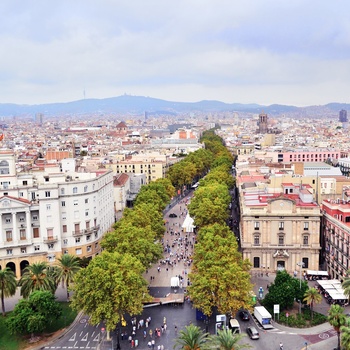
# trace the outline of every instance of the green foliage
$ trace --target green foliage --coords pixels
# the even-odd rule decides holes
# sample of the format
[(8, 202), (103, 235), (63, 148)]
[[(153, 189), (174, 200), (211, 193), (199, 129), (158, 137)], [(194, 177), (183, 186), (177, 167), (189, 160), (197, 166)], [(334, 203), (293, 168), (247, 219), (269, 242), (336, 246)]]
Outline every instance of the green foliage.
[(334, 329), (337, 333), (338, 339), (338, 349), (340, 349), (340, 339), (341, 327), (345, 325), (346, 323), (346, 317), (344, 313), (344, 307), (343, 309), (340, 305), (334, 304), (332, 304), (328, 312), (328, 322), (332, 325)]
[(4, 299), (7, 297), (13, 296), (16, 292), (17, 285), (17, 281), (14, 273), (10, 268), (6, 267), (5, 269), (1, 270), (0, 271), (0, 294), (2, 310), (2, 315), (5, 316), (5, 304)]
[(28, 298), (33, 291), (39, 291), (37, 290), (45, 291), (49, 291), (54, 294), (56, 290), (57, 286), (55, 276), (55, 268), (50, 268), (48, 264), (44, 262), (38, 262), (27, 266), (24, 270), (24, 272), (19, 282), (19, 286), (21, 286), (21, 294), (24, 298)]
[(313, 307), (315, 303), (319, 303), (322, 301), (322, 297), (321, 295), (316, 288), (310, 288), (305, 292), (303, 301), (307, 303), (310, 307), (311, 313), (311, 318), (313, 318)]
[(45, 329), (45, 327), (55, 319), (61, 316), (62, 310), (59, 303), (55, 301), (55, 296), (49, 291), (42, 291), (38, 290), (31, 293), (28, 299), (23, 299), (18, 302), (10, 316), (6, 321), (6, 324), (11, 334), (42, 333)]
[(151, 226), (141, 227), (135, 227), (131, 222), (123, 222), (123, 225), (119, 225), (115, 231), (107, 233), (103, 238), (100, 245), (109, 252), (118, 252), (121, 254), (127, 253), (135, 257), (147, 268), (150, 263), (154, 263), (162, 257), (163, 248), (160, 242), (155, 240), (155, 236), (150, 227)]
[(96, 256), (85, 269), (82, 269), (76, 274), (74, 284), (71, 289), (74, 291), (71, 301), (71, 305), (74, 310), (81, 311), (90, 316), (90, 320), (91, 324), (96, 325), (105, 320), (108, 333), (116, 327), (123, 314), (127, 313), (132, 315), (136, 315), (141, 313), (143, 309), (143, 302), (151, 300), (147, 288), (147, 282), (142, 276), (145, 268), (138, 259), (126, 253), (122, 254), (115, 252), (111, 253), (107, 251), (103, 251), (100, 255)]
[(205, 345), (206, 341), (206, 335), (208, 335), (204, 333), (201, 328), (192, 324), (189, 324), (191, 325), (185, 327), (185, 329), (180, 331), (175, 343), (174, 349), (179, 348), (179, 349), (194, 350), (199, 350)]
[(234, 313), (241, 308), (250, 308), (251, 299), (249, 293), (252, 289), (249, 272), (250, 266), (249, 262), (243, 261), (240, 253), (238, 252), (236, 239), (228, 227), (225, 225), (214, 224), (200, 229), (198, 233), (198, 241), (194, 251), (192, 272), (188, 275), (193, 284), (188, 288), (188, 292), (195, 307), (203, 311), (205, 315), (210, 316), (214, 307), (217, 307), (220, 313)]
[(56, 281), (57, 283), (61, 282), (66, 287), (67, 297), (67, 301), (69, 298), (69, 286), (74, 280), (74, 276), (80, 269), (80, 260), (77, 256), (69, 254), (65, 254), (59, 258), (56, 267), (57, 267), (56, 272)]
[(341, 344), (344, 349), (350, 349), (350, 318), (347, 318), (345, 324), (340, 328), (341, 334)]
[(235, 334), (229, 329), (222, 329), (224, 330), (219, 330), (217, 335), (211, 335), (208, 342), (209, 348), (224, 350), (235, 350), (251, 348), (252, 347), (248, 344), (238, 344), (239, 341), (245, 337), (245, 334)]
[[(350, 297), (350, 278), (348, 277), (346, 277), (342, 283), (342, 287), (344, 291), (344, 294), (349, 297)], [(349, 276), (349, 272), (350, 272), (348, 269), (347, 273)]]
[(285, 271), (278, 271), (274, 283), (270, 284), (269, 290), (262, 303), (265, 306), (270, 309), (273, 308), (273, 304), (279, 304), (281, 309), (282, 310), (287, 309), (292, 307), (294, 303), (294, 300), (302, 300), (305, 293), (308, 287), (306, 282), (302, 281), (300, 290), (300, 280), (296, 278), (292, 277)]

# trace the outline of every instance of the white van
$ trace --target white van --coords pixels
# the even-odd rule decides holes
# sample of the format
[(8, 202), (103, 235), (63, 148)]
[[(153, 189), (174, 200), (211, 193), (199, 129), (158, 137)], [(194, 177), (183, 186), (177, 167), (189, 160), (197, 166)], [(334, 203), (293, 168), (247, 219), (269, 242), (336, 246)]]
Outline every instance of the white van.
[(240, 325), (237, 319), (231, 318), (229, 321), (229, 329), (231, 329), (232, 333), (239, 333), (237, 334), (241, 333)]

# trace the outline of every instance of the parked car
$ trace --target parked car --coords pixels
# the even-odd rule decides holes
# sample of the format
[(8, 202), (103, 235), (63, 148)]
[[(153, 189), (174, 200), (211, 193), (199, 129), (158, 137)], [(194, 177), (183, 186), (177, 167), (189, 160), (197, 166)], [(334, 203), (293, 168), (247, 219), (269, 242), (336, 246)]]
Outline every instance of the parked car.
[(250, 315), (248, 311), (244, 310), (240, 310), (239, 312), (239, 316), (241, 320), (245, 321), (249, 321), (250, 317)]
[(248, 335), (251, 339), (255, 340), (259, 339), (259, 333), (256, 328), (252, 326), (253, 327), (248, 327), (246, 330)]
[(178, 217), (176, 216), (178, 215), (174, 213), (170, 213), (169, 216), (169, 217), (174, 218)]

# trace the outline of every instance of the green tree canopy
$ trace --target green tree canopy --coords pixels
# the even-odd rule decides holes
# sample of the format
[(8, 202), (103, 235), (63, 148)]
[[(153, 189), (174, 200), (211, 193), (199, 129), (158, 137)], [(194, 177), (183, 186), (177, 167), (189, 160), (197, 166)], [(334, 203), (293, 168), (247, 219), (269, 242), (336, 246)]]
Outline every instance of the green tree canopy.
[(340, 327), (341, 335), (341, 344), (344, 349), (350, 349), (350, 318), (347, 318), (345, 323), (344, 325)]
[(263, 301), (263, 305), (271, 309), (272, 309), (274, 304), (279, 304), (282, 310), (290, 308), (293, 306), (295, 300), (299, 300), (302, 301), (305, 293), (308, 288), (307, 282), (302, 281), (300, 289), (300, 280), (291, 276), (285, 271), (278, 271), (276, 275), (275, 281), (270, 286), (268, 292)]
[(171, 166), (167, 174), (167, 178), (171, 181), (174, 186), (182, 192), (185, 185), (190, 185), (195, 177), (197, 173), (197, 171), (196, 166), (192, 163), (186, 160), (186, 157), (185, 159)]
[(180, 331), (178, 336), (175, 342), (175, 344), (174, 348), (177, 349), (176, 348), (188, 350), (199, 350), (203, 348), (206, 342), (206, 335), (201, 328), (192, 324), (189, 324), (191, 325), (185, 327), (185, 329)]
[(320, 294), (316, 288), (310, 288), (305, 292), (303, 301), (307, 303), (310, 307), (311, 313), (311, 317), (313, 320), (313, 307), (315, 303), (320, 303), (322, 300), (322, 295)]
[(168, 202), (166, 199), (167, 197), (166, 195), (160, 196), (158, 192), (154, 189), (150, 188), (147, 186), (143, 186), (138, 194), (134, 203), (135, 206), (140, 205), (138, 204), (145, 203), (150, 204), (156, 206), (157, 210), (160, 211), (164, 210)]
[(10, 268), (6, 267), (5, 269), (1, 270), (0, 271), (0, 293), (2, 310), (2, 314), (4, 317), (6, 313), (5, 310), (5, 305), (4, 298), (12, 296), (16, 293), (17, 283), (16, 277), (14, 273)]
[(54, 294), (56, 290), (57, 286), (55, 279), (54, 273), (54, 269), (51, 269), (46, 262), (38, 262), (27, 266), (24, 270), (24, 272), (19, 282), (19, 286), (21, 286), (21, 294), (24, 298), (28, 298), (30, 294), (34, 291), (40, 290), (45, 291), (49, 291)]
[(96, 325), (103, 321), (106, 321), (107, 336), (109, 340), (111, 330), (115, 329), (122, 316), (127, 313), (131, 315), (136, 315), (141, 313), (143, 309), (143, 302), (152, 300), (148, 293), (146, 280), (141, 276), (146, 269), (137, 258), (127, 253), (123, 254), (116, 252), (111, 253), (104, 250), (100, 255), (96, 256), (85, 269), (82, 269), (76, 274), (74, 284), (71, 288), (74, 292), (71, 299), (71, 307), (77, 311), (81, 311), (90, 316), (90, 320), (91, 324)]
[(143, 228), (139, 227), (135, 227), (132, 223), (126, 223), (125, 225), (121, 225), (114, 231), (107, 233), (103, 238), (100, 246), (110, 252), (128, 253), (136, 258), (147, 268), (150, 263), (154, 263), (162, 257), (163, 248), (160, 242), (155, 240), (154, 232), (147, 226)]
[(200, 229), (198, 233), (198, 242), (195, 247), (192, 271), (189, 276), (192, 284), (188, 289), (190, 297), (193, 302), (195, 307), (201, 310), (205, 315), (210, 316), (214, 307), (218, 308), (219, 312), (224, 313), (234, 313), (241, 308), (250, 308), (251, 299), (249, 294), (252, 289), (249, 272), (250, 264), (247, 260), (242, 260), (242, 257), (238, 250), (236, 239), (228, 227), (225, 225), (214, 224)]
[(67, 296), (67, 300), (69, 300), (69, 286), (74, 280), (74, 276), (80, 269), (80, 260), (77, 256), (69, 254), (65, 254), (58, 258), (58, 263), (55, 265), (57, 266), (56, 273), (56, 280), (59, 284), (60, 281), (66, 288)]
[(42, 291), (38, 290), (31, 293), (27, 299), (21, 299), (16, 305), (10, 316), (6, 321), (6, 324), (11, 334), (42, 333), (52, 321), (60, 317), (62, 313), (61, 305), (55, 300), (57, 298), (49, 291)]
[(337, 333), (338, 341), (338, 345), (337, 349), (340, 350), (340, 341), (341, 327), (345, 325), (346, 323), (346, 317), (344, 313), (344, 308), (337, 304), (332, 304), (328, 312), (328, 322), (332, 325), (334, 329)]
[(211, 335), (209, 339), (209, 343), (212, 347), (213, 349), (226, 350), (234, 350), (247, 349), (252, 347), (248, 344), (238, 344), (238, 342), (242, 340), (242, 338), (246, 335), (242, 334), (235, 334), (229, 329), (222, 329), (224, 330), (219, 330), (217, 335)]

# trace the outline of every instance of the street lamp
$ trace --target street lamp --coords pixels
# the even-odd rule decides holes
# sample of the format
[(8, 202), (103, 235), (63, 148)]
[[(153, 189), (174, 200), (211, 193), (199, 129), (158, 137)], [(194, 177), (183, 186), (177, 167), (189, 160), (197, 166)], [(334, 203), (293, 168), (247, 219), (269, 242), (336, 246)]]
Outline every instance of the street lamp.
[(301, 288), (301, 283), (302, 269), (304, 266), (304, 262), (300, 262), (296, 264), (300, 267), (300, 290)]

